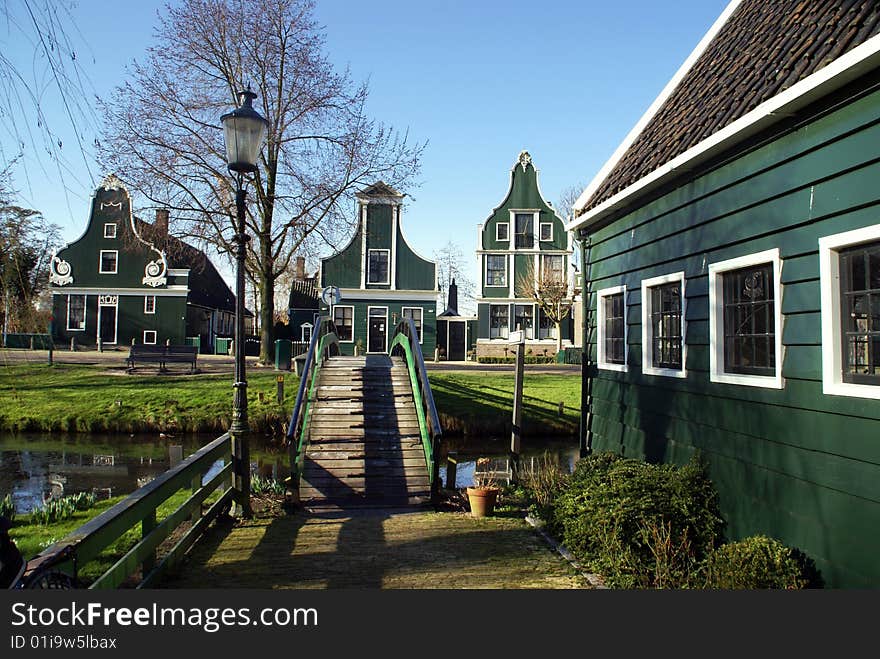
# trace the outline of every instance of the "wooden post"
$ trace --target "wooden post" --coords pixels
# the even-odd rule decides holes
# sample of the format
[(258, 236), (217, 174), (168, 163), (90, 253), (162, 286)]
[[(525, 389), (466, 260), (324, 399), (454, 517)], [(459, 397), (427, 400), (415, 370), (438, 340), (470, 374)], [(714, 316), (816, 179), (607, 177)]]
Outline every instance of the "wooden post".
[(450, 451), (447, 455), (447, 460), (445, 484), (445, 489), (455, 489), (457, 477), (457, 468), (458, 456), (456, 451)]
[(71, 337), (70, 344), (70, 350), (71, 352), (75, 352), (76, 347), (75, 344), (75, 337)]
[[(147, 537), (152, 530), (156, 527), (156, 512), (154, 508), (142, 521), (142, 539)], [(142, 578), (149, 574), (155, 566), (156, 560), (155, 549), (150, 555), (145, 558), (142, 564)]]
[(284, 376), (279, 374), (276, 378), (277, 386), (277, 402), (279, 405), (283, 404), (284, 394)]
[(512, 429), (510, 449), (510, 454), (512, 466), (512, 480), (516, 480), (516, 475), (519, 463), (519, 458), (521, 450), (521, 428), (524, 363), (525, 343), (524, 336), (516, 346), (515, 371), (515, 382), (512, 423)]

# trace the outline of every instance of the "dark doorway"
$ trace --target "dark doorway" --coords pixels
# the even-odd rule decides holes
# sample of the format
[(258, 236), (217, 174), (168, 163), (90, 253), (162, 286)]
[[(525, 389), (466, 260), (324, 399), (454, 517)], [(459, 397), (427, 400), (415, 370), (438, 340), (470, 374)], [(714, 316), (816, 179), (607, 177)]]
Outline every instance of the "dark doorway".
[(368, 352), (386, 352), (386, 334), (387, 318), (386, 320), (387, 309), (383, 308), (373, 308), (369, 311), (368, 334)]
[(450, 321), (448, 324), (448, 360), (453, 361), (464, 361), (466, 352), (466, 324), (463, 322), (456, 322)]
[(116, 335), (117, 323), (117, 310), (116, 306), (100, 306), (100, 315), (99, 336), (103, 344), (115, 344), (117, 339)]

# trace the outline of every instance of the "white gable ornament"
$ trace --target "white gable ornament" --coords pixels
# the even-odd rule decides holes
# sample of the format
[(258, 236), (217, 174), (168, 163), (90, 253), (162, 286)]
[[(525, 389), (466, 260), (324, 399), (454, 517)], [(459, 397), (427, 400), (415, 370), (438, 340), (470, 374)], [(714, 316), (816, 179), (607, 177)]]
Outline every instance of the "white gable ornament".
[(64, 260), (60, 259), (57, 255), (53, 255), (50, 265), (50, 283), (62, 286), (73, 283), (74, 279), (71, 273), (71, 267), (69, 263)]
[(166, 272), (167, 274), (167, 265), (165, 261), (164, 254), (160, 258), (150, 262), (145, 267), (145, 275), (142, 281), (143, 284), (153, 287), (161, 286), (167, 284)]
[(111, 173), (106, 176), (102, 181), (99, 187), (109, 191), (122, 191), (127, 193), (127, 190), (124, 184), (116, 175)]
[(525, 171), (527, 167), (532, 161), (531, 157), (528, 151), (523, 150), (519, 156), (519, 163), (522, 167), (523, 171)]

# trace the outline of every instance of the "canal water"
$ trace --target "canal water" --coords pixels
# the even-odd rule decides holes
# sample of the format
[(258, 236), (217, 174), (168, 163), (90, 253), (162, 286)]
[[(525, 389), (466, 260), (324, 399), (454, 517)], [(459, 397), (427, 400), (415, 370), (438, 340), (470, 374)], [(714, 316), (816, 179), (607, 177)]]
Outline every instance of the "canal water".
[[(26, 514), (49, 498), (86, 491), (105, 497), (129, 494), (214, 439), (215, 435), (188, 435), (167, 437), (156, 434), (143, 435), (57, 434), (0, 435), (0, 498), (11, 492), (17, 513)], [(478, 458), (491, 458), (491, 469), (501, 471), (507, 468), (507, 440), (495, 439), (447, 438), (440, 457), (441, 475), (445, 485), (447, 452), (454, 451), (457, 457), (456, 488), (472, 485)], [(287, 449), (279, 443), (256, 436), (251, 441), (252, 472), (282, 480), (288, 475)], [(541, 440), (524, 438), (522, 456), (526, 466), (548, 454), (570, 471), (578, 456), (577, 440)], [(211, 471), (221, 468), (218, 462)]]

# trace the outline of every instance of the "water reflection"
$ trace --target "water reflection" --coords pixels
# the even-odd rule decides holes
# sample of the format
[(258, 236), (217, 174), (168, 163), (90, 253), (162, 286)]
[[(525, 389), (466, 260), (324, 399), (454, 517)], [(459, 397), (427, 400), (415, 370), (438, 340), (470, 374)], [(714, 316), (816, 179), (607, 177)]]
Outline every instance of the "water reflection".
[[(128, 494), (174, 466), (206, 444), (215, 439), (215, 435), (162, 436), (150, 435), (64, 435), (21, 434), (0, 436), (0, 498), (11, 493), (17, 513), (26, 514), (49, 499), (81, 492), (94, 492), (101, 498)], [(282, 478), (286, 476), (286, 453), (282, 448), (264, 444), (257, 440), (252, 445), (252, 468), (255, 473)], [(218, 461), (204, 477), (207, 482), (223, 465)]]

